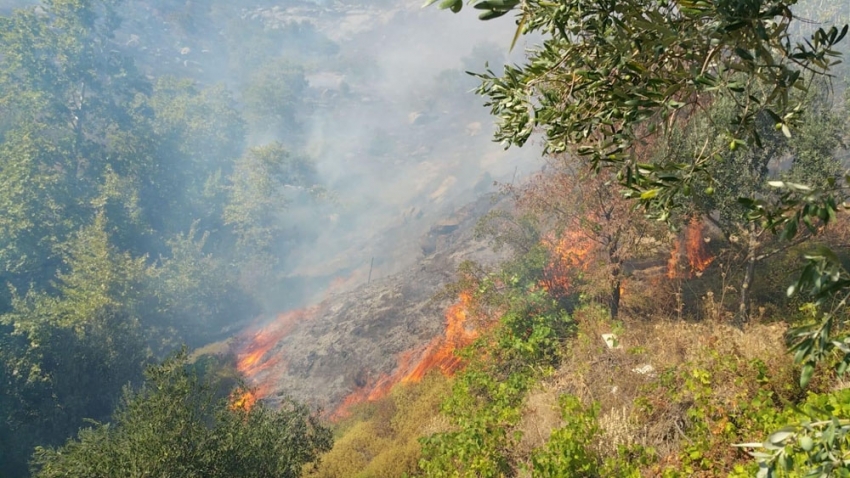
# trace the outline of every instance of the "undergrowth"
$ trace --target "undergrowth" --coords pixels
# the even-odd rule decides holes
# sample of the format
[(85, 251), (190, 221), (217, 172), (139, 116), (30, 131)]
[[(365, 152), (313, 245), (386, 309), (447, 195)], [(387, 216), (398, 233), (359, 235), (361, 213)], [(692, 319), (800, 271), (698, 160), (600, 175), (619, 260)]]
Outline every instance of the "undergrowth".
[[(759, 469), (750, 455), (732, 444), (760, 442), (786, 424), (831, 413), (840, 420), (850, 419), (850, 391), (824, 372), (804, 389), (799, 386), (799, 371), (783, 345), (787, 325), (795, 320), (767, 319), (741, 330), (721, 320), (683, 321), (660, 315), (625, 315), (613, 322), (604, 307), (587, 303), (580, 297), (552, 297), (538, 280), (547, 259), (538, 250), (488, 275), (467, 263), (455, 288), (472, 295), (468, 308), (482, 332), (473, 344), (459, 352), (467, 366), (452, 378), (433, 373), (421, 383), (398, 386), (386, 399), (360, 406), (350, 418), (338, 424), (336, 445), (310, 477), (642, 477), (754, 477)], [(790, 468), (805, 462), (812, 451), (799, 443), (788, 447), (786, 460)], [(643, 303), (652, 302), (652, 289), (629, 288)], [(834, 439), (836, 450), (847, 450), (847, 436), (841, 435)], [(799, 477), (792, 471), (780, 476)], [(614, 334), (607, 342), (602, 335)]]
[(350, 477), (354, 478), (381, 477), (397, 477), (416, 472), (420, 455), (419, 437), (442, 427), (439, 415), (439, 404), (450, 390), (448, 379), (438, 373), (430, 373), (419, 383), (395, 387), (388, 396), (376, 401), (364, 403), (352, 408), (352, 415), (337, 424), (334, 448), (325, 455), (317, 468), (308, 470), (307, 476), (313, 478)]

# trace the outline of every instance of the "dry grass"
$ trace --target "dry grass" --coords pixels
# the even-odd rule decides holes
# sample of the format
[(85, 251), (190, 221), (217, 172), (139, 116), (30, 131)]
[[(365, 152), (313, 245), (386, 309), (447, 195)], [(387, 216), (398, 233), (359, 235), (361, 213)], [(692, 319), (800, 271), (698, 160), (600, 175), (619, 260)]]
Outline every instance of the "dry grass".
[(306, 471), (309, 478), (344, 478), (361, 477), (390, 478), (403, 476), (416, 471), (421, 451), (418, 438), (440, 431), (445, 431), (449, 425), (447, 420), (439, 414), (439, 405), (449, 390), (450, 381), (437, 372), (427, 375), (421, 383), (396, 386), (388, 397), (355, 408), (351, 417), (338, 424), (336, 440), (333, 449), (322, 457), (318, 468)]
[(551, 384), (543, 383), (541, 387), (530, 392), (526, 398), (522, 418), (516, 429), (522, 432), (522, 437), (517, 447), (517, 455), (522, 456), (529, 456), (534, 449), (543, 445), (548, 441), (552, 431), (559, 427), (562, 423), (558, 400), (558, 392), (552, 388)]
[[(720, 361), (745, 364), (758, 359), (769, 365), (772, 375), (793, 373), (790, 358), (785, 351), (782, 326), (755, 324), (742, 331), (733, 327), (715, 322), (689, 323), (664, 319), (656, 320), (625, 319), (622, 327), (616, 328), (601, 310), (585, 309), (576, 312), (575, 317), (579, 325), (578, 337), (571, 341), (562, 366), (529, 396), (520, 429), (523, 433), (523, 439), (517, 453), (522, 456), (544, 443), (553, 430), (560, 425), (557, 407), (560, 394), (572, 394), (588, 405), (596, 401), (600, 406), (598, 424), (602, 432), (597, 447), (602, 456), (613, 456), (620, 445), (638, 445), (654, 448), (661, 458), (679, 451), (690, 426), (687, 410), (690, 406), (688, 395), (680, 390), (668, 390), (664, 393), (646, 393), (662, 386), (662, 376), (665, 371), (679, 371), (691, 368), (705, 369), (712, 373), (711, 393), (713, 402), (735, 407), (739, 400), (752, 396), (757, 385), (755, 377), (743, 377), (719, 365)], [(618, 348), (608, 348), (601, 335), (613, 332), (618, 334)], [(641, 410), (639, 405), (649, 400), (652, 411)], [(681, 394), (679, 400), (670, 400), (670, 395)]]

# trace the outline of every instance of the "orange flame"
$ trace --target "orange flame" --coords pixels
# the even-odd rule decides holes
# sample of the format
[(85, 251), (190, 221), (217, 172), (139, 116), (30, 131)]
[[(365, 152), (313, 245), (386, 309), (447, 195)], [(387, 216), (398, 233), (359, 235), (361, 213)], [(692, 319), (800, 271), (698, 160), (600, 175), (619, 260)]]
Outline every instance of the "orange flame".
[(231, 410), (240, 410), (251, 411), (257, 400), (256, 394), (250, 390), (245, 390), (231, 397), (231, 402), (229, 406)]
[(594, 248), (594, 244), (586, 237), (577, 232), (571, 232), (557, 239), (552, 235), (544, 237), (542, 243), (551, 251), (552, 259), (544, 270), (544, 278), (541, 282), (541, 286), (546, 290), (556, 296), (564, 296), (570, 292), (574, 275), (577, 270), (586, 270), (589, 264), (587, 257)]
[(686, 251), (688, 259), (692, 272), (699, 273), (703, 272), (713, 262), (714, 257), (710, 256), (706, 248), (706, 242), (703, 238), (703, 223), (696, 219), (692, 219), (686, 232)]
[[(278, 315), (275, 320), (243, 338), (244, 344), (237, 354), (237, 369), (253, 387), (251, 406), (256, 401), (267, 397), (273, 390), (278, 378), (285, 371), (282, 353), (271, 353), (284, 337), (288, 335), (298, 323), (316, 317), (320, 305), (289, 311)], [(324, 293), (326, 298), (334, 293), (350, 289), (352, 285), (362, 280), (363, 272), (361, 268), (348, 275), (335, 278), (330, 284)]]
[(675, 241), (671, 250), (671, 256), (668, 261), (667, 278), (674, 279), (682, 275), (679, 270), (680, 266), (680, 258), (683, 254), (682, 250), (684, 245), (684, 254), (687, 259), (689, 270), (685, 276), (689, 278), (696, 274), (698, 275), (705, 271), (715, 258), (709, 254), (706, 247), (706, 242), (703, 237), (704, 224), (699, 219), (695, 218), (689, 222), (684, 235), (684, 239), (680, 237)]
[(678, 238), (674, 242), (671, 250), (671, 254), (667, 264), (667, 277), (670, 279), (675, 279), (679, 274), (679, 259), (681, 255), (681, 248), (680, 241)]
[(423, 356), (415, 367), (414, 367), (401, 379), (402, 383), (415, 383), (421, 381), (428, 371), (435, 368), (447, 375), (452, 375), (461, 365), (462, 361), (454, 352), (470, 344), (478, 336), (478, 332), (467, 328), (468, 309), (472, 299), (471, 294), (464, 292), (460, 294), (459, 302), (451, 306), (446, 312), (446, 326), (445, 335), (429, 344)]
[(315, 306), (279, 314), (274, 321), (265, 326), (248, 338), (244, 347), (237, 355), (236, 368), (254, 388), (252, 394), (255, 400), (265, 398), (272, 390), (278, 376), (283, 370), (277, 365), (281, 365), (283, 358), (280, 352), (270, 353), (285, 336), (290, 333), (297, 323), (314, 317), (319, 307)]
[[(395, 385), (401, 383), (419, 383), (429, 371), (436, 369), (449, 377), (463, 366), (463, 361), (455, 352), (473, 342), (479, 335), (478, 331), (468, 327), (469, 311), (473, 299), (470, 293), (462, 292), (457, 303), (448, 308), (445, 315), (446, 321), (445, 334), (437, 337), (424, 347), (405, 352), (399, 355), (396, 369), (390, 374), (383, 374), (365, 386), (359, 388), (347, 396), (331, 416), (332, 419), (341, 419), (349, 415), (351, 406), (359, 403), (378, 400), (388, 395)], [(543, 239), (543, 244), (552, 252), (552, 259), (545, 269), (541, 287), (554, 294), (565, 294), (569, 292), (576, 270), (586, 270), (589, 264), (587, 258), (596, 245), (577, 231), (557, 239), (553, 234)]]
[(332, 415), (334, 419), (344, 418), (350, 414), (350, 407), (358, 403), (378, 400), (388, 395), (394, 386), (399, 383), (419, 383), (430, 370), (436, 369), (448, 376), (453, 375), (462, 365), (462, 359), (455, 354), (456, 351), (472, 343), (478, 335), (477, 331), (467, 328), (468, 312), (472, 297), (470, 293), (462, 292), (458, 302), (448, 308), (445, 315), (446, 327), (444, 335), (437, 337), (424, 347), (399, 354), (398, 364), (392, 374), (383, 374), (371, 383), (356, 390), (347, 396)]

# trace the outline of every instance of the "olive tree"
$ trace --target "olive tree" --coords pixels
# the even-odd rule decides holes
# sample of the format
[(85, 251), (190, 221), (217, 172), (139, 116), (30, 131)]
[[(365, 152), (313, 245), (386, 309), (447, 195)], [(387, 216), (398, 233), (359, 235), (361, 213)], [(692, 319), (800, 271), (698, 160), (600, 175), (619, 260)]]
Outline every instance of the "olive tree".
[[(619, 182), (650, 216), (667, 220), (673, 212), (692, 203), (695, 186), (711, 181), (712, 166), (723, 159), (723, 152), (765, 147), (760, 122), (767, 118), (784, 137), (791, 138), (802, 120), (806, 95), (795, 95), (831, 73), (840, 56), (836, 46), (848, 33), (848, 25), (815, 28), (809, 38), (793, 38), (799, 20), (792, 11), (797, 0), (579, 0), (559, 3), (546, 0), (471, 0), (484, 21), (514, 12), (518, 20), (514, 44), (521, 35), (540, 34), (542, 43), (530, 51), (524, 64), (507, 65), (500, 76), (490, 71), (477, 75), (482, 82), (477, 92), (485, 97), (498, 124), (494, 138), (507, 146), (523, 146), (535, 132), (542, 133), (545, 153), (568, 153), (582, 158), (592, 169), (614, 168)], [(795, 360), (802, 365), (801, 384), (808, 384), (816, 364), (838, 353), (837, 371), (842, 374), (850, 363), (850, 336), (845, 325), (844, 307), (850, 296), (850, 275), (843, 269), (835, 253), (824, 247), (808, 256), (808, 263), (790, 294), (803, 290), (811, 296), (812, 324), (791, 332)], [(777, 180), (769, 184), (776, 192), (769, 197), (741, 197), (736, 199), (748, 209), (747, 217), (766, 229), (792, 240), (803, 229), (814, 233), (835, 219), (839, 204), (850, 197), (847, 179), (828, 178), (822, 186)], [(845, 467), (848, 423), (837, 423), (826, 414), (817, 427), (800, 424), (764, 443), (769, 452), (758, 455), (764, 476), (771, 476), (791, 462), (783, 458), (785, 449), (799, 443), (810, 458), (806, 463), (812, 476), (828, 476), (835, 467)], [(710, 141), (684, 157), (651, 154), (680, 128), (712, 104), (720, 100), (731, 103), (730, 120), (717, 132), (722, 141)], [(439, 6), (457, 12), (463, 8), (463, 0), (442, 0)]]

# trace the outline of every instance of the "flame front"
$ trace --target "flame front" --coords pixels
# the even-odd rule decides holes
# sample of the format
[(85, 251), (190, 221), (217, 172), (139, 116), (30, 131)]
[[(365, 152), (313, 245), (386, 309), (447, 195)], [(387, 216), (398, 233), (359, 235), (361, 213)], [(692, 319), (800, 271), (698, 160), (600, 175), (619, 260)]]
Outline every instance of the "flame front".
[(250, 341), (243, 353), (239, 354), (237, 361), (237, 369), (249, 379), (253, 378), (257, 373), (268, 368), (278, 362), (275, 357), (266, 357), (269, 351), (282, 339), (286, 332), (275, 323), (270, 326), (257, 332)]
[(671, 256), (668, 261), (667, 278), (674, 279), (681, 276), (680, 265), (680, 259), (683, 254), (682, 248), (689, 267), (687, 277), (700, 274), (706, 270), (710, 264), (714, 261), (714, 257), (709, 254), (703, 234), (704, 225), (702, 221), (695, 218), (689, 222), (684, 234), (684, 238), (679, 238), (675, 241), (671, 250)]
[(459, 302), (449, 307), (446, 313), (446, 326), (445, 335), (437, 339), (427, 346), (424, 354), (417, 364), (402, 377), (401, 383), (415, 383), (421, 381), (429, 370), (437, 368), (446, 375), (452, 375), (461, 365), (461, 360), (454, 352), (470, 344), (478, 335), (477, 331), (467, 328), (468, 309), (472, 298), (470, 293), (462, 292), (460, 296)]
[(540, 285), (553, 295), (562, 297), (571, 293), (573, 278), (577, 271), (586, 269), (589, 263), (588, 256), (594, 248), (593, 242), (579, 232), (570, 232), (559, 238), (552, 235), (546, 236), (543, 240), (543, 244), (550, 252), (551, 260), (544, 270), (544, 277)]
[[(455, 352), (473, 342), (480, 333), (469, 326), (469, 314), (473, 298), (470, 292), (461, 292), (458, 302), (448, 308), (445, 315), (446, 323), (445, 334), (437, 337), (424, 347), (399, 354), (396, 369), (390, 374), (383, 374), (365, 386), (359, 388), (347, 396), (331, 416), (334, 420), (349, 416), (351, 406), (362, 402), (378, 400), (388, 395), (395, 385), (401, 383), (416, 383), (422, 380), (429, 371), (436, 369), (449, 377), (462, 367), (463, 361)], [(594, 248), (594, 243), (576, 231), (557, 239), (553, 234), (544, 239), (543, 244), (551, 253), (552, 258), (544, 270), (544, 277), (540, 285), (552, 294), (563, 295), (570, 291), (573, 278), (576, 270), (585, 270), (588, 265), (588, 256)]]
[(444, 375), (452, 376), (462, 365), (462, 361), (454, 352), (472, 343), (479, 333), (469, 327), (467, 321), (472, 297), (470, 293), (462, 292), (457, 303), (448, 308), (445, 315), (446, 323), (445, 334), (437, 337), (424, 347), (399, 354), (397, 367), (392, 374), (384, 374), (372, 383), (358, 389), (347, 396), (331, 417), (337, 419), (347, 416), (352, 405), (367, 401), (373, 401), (386, 397), (397, 383), (418, 383), (431, 369), (439, 369)]
[(251, 390), (240, 390), (231, 397), (230, 408), (232, 410), (241, 410), (250, 411), (257, 401), (257, 396), (255, 392)]
[(247, 339), (245, 344), (241, 351), (237, 353), (236, 368), (246, 379), (253, 388), (251, 392), (254, 401), (267, 397), (273, 389), (279, 375), (283, 373), (282, 364), (283, 358), (279, 350), (273, 353), (273, 349), (286, 335), (290, 333), (297, 323), (315, 316), (318, 307), (311, 307), (287, 312), (277, 316), (275, 320), (266, 325)]

